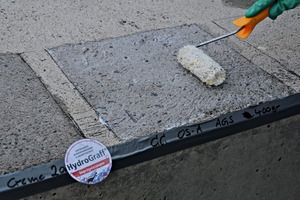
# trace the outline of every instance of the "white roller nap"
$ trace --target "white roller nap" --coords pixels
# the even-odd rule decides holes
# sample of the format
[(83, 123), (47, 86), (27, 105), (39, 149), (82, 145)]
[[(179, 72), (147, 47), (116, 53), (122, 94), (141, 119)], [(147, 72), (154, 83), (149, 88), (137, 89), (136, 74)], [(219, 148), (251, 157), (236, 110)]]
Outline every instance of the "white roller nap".
[(177, 57), (178, 61), (182, 66), (190, 71), (196, 76), (203, 82), (209, 85), (212, 85), (217, 86), (223, 83), (225, 79), (226, 75), (225, 70), (216, 62), (210, 57), (201, 50), (191, 45), (187, 45), (180, 49)]

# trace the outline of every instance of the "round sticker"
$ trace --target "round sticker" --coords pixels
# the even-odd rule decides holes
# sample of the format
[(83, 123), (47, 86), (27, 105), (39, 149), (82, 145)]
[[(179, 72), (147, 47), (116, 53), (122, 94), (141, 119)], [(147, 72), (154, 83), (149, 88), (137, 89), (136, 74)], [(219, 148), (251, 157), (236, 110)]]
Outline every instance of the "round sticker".
[(87, 184), (95, 184), (100, 182), (107, 177), (110, 172), (112, 165), (112, 161), (111, 156), (107, 148), (101, 143), (95, 140), (91, 139), (82, 139), (72, 144), (68, 149), (65, 156), (65, 166), (68, 172), (73, 178), (79, 182)]

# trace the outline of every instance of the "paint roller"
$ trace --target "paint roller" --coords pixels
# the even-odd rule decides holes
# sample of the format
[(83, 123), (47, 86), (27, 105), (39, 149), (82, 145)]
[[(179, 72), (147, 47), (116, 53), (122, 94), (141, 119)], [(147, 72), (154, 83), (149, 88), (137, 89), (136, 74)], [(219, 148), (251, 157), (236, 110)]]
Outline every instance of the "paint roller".
[(197, 46), (187, 45), (180, 49), (178, 53), (177, 59), (180, 64), (185, 68), (191, 72), (200, 79), (200, 80), (208, 85), (215, 86), (221, 85), (224, 81), (226, 77), (226, 73), (224, 69), (216, 62), (209, 56), (205, 54), (203, 50), (198, 48), (202, 46), (219, 40), (236, 34), (240, 38), (244, 39), (249, 36), (256, 25), (263, 20), (269, 15), (269, 7), (257, 15), (251, 18), (242, 17), (234, 21), (233, 24), (241, 28), (235, 31), (218, 37), (202, 43)]

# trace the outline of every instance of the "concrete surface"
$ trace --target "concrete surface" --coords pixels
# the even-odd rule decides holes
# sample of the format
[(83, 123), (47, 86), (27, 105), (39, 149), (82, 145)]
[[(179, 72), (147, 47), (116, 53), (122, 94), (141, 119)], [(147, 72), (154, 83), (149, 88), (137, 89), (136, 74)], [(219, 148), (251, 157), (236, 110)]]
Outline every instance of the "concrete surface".
[(74, 86), (56, 65), (56, 64), (51, 58), (49, 54), (45, 51), (38, 52), (30, 52), (22, 54), (22, 56), (35, 72), (38, 76), (42, 77), (42, 80), (46, 85), (48, 89), (56, 100), (67, 114), (71, 117), (72, 120), (81, 131), (85, 137), (92, 137), (96, 139), (100, 139), (104, 145), (112, 145), (118, 142), (118, 140), (114, 134), (106, 128), (104, 124), (100, 123), (98, 116), (89, 104), (85, 100)]
[[(83, 96), (76, 88), (83, 84), (74, 85), (69, 75), (62, 72), (46, 50), (62, 45), (84, 43), (109, 38), (113, 41), (121, 38), (112, 38), (148, 31), (180, 26), (184, 24), (197, 24), (201, 29), (201, 33), (208, 32), (211, 37), (222, 35), (233, 29), (229, 24), (235, 19), (243, 15), (247, 6), (244, 1), (205, 0), (201, 1), (192, 0), (182, 1), (175, 0), (159, 1), (148, 0), (141, 2), (130, 0), (100, 1), (79, 1), (75, 0), (55, 1), (40, 1), (18, 0), (8, 1), (0, 0), (0, 38), (1, 68), (1, 94), (4, 89), (6, 93), (0, 97), (0, 119), (5, 122), (0, 125), (1, 149), (0, 147), (1, 174), (51, 161), (62, 157), (68, 145), (81, 137), (75, 127), (88, 137), (97, 139), (108, 145), (119, 143), (120, 139), (100, 121), (95, 110), (95, 105), (88, 96)], [(299, 116), (277, 124), (274, 129), (262, 128), (174, 154), (163, 158), (126, 169), (112, 174), (105, 184), (94, 187), (74, 185), (31, 198), (63, 199), (67, 196), (73, 196), (81, 199), (81, 195), (89, 195), (93, 198), (92, 188), (106, 197), (125, 199), (128, 192), (128, 199), (140, 198), (153, 199), (175, 199), (184, 193), (186, 198), (198, 198), (202, 187), (204, 199), (217, 199), (218, 195), (222, 198), (227, 195), (235, 195), (227, 198), (239, 199), (247, 191), (250, 199), (277, 199), (299, 197), (299, 178), (295, 172), (299, 171), (299, 122)], [(258, 26), (249, 39), (243, 41), (235, 37), (231, 37), (215, 44), (222, 48), (217, 52), (210, 52), (219, 62), (245, 65), (248, 74), (257, 68), (254, 74), (259, 77), (268, 77), (266, 84), (277, 83), (272, 88), (275, 96), (269, 97), (264, 93), (262, 100), (271, 99), (300, 91), (299, 70), (299, 17), (300, 7), (283, 14), (275, 22), (268, 19)], [(191, 84), (195, 89), (198, 84), (201, 90), (205, 88), (188, 73), (185, 77), (177, 77)], [(178, 182), (185, 176), (194, 181), (187, 183), (195, 187), (180, 187), (186, 182)], [(234, 148), (230, 151), (222, 151), (223, 144), (230, 145), (231, 141)], [(5, 65), (18, 66), (18, 71), (6, 70)], [(223, 61), (223, 50), (227, 54), (232, 53), (240, 59), (228, 55)], [(125, 116), (134, 116), (130, 109), (126, 109)], [(162, 172), (157, 172), (156, 168), (159, 164), (163, 168)], [(175, 124), (165, 122), (164, 128)], [(259, 100), (251, 99), (248, 101), (259, 103)], [(260, 81), (249, 83), (253, 85), (261, 83)], [(204, 48), (209, 52), (211, 45)], [(162, 57), (162, 61), (171, 57)], [(199, 164), (201, 168), (192, 168)], [(178, 176), (173, 175), (177, 169)], [(147, 97), (149, 93), (141, 93)], [(17, 111), (25, 111), (24, 115)], [(174, 169), (169, 167), (175, 163)], [(204, 38), (198, 38), (201, 43)], [(287, 130), (294, 130), (290, 134)], [(238, 195), (235, 191), (242, 191)], [(282, 155), (281, 160), (277, 155)], [(175, 162), (182, 159), (181, 163)], [(280, 94), (281, 88), (284, 93)], [(51, 94), (47, 92), (44, 85)], [(30, 77), (28, 81), (25, 77)]]
[[(221, 1), (210, 0), (204, 1), (190, 0), (183, 2), (178, 0), (158, 1), (147, 0), (142, 2), (137, 2), (132, 0), (100, 1), (95, 0), (87, 1), (70, 0), (60, 1), (50, 1), (43, 0), (33, 3), (29, 0), (19, 0), (9, 1), (1, 0), (0, 18), (1, 24), (0, 30), (1, 34), (0, 44), (1, 48), (0, 52), (20, 53), (32, 51), (39, 51), (43, 49), (68, 43), (76, 43), (96, 40), (104, 38), (131, 34), (137, 32), (175, 26), (187, 23), (198, 23), (202, 25), (209, 25), (215, 19), (223, 19), (232, 16), (242, 15), (244, 11), (240, 9), (222, 6)], [(216, 16), (215, 10), (220, 10)]]
[[(279, 16), (277, 20), (274, 21), (267, 19), (257, 25), (253, 32), (248, 39), (239, 44), (238, 38), (231, 38), (235, 43), (227, 44), (231, 47), (264, 70), (273, 75), (297, 91), (300, 92), (299, 83), (300, 71), (299, 67), (300, 55), (299, 49), (300, 39), (297, 22), (292, 19), (299, 19), (299, 11), (292, 10), (284, 13), (284, 16)], [(216, 24), (228, 32), (237, 29), (231, 22), (236, 18), (227, 18), (229, 19), (217, 20), (215, 22)]]
[(179, 49), (188, 44), (197, 44), (200, 40), (208, 40), (211, 36), (195, 25), (190, 25), (145, 32), (128, 36), (108, 39), (76, 45), (66, 45), (49, 50), (50, 54), (58, 65), (83, 96), (102, 117), (114, 133), (123, 140), (140, 137), (193, 122), (200, 122), (222, 114), (230, 112), (263, 102), (287, 96), (294, 92), (286, 86), (225, 45), (213, 44), (203, 48), (214, 60), (220, 64), (227, 74), (227, 78), (223, 85), (216, 87), (209, 87), (178, 64), (176, 57)]
[(246, 9), (250, 7), (252, 4), (256, 2), (256, 0), (241, 1), (239, 0), (222, 0), (223, 5), (231, 7), (240, 8)]
[(300, 195), (300, 173), (299, 175), (300, 161), (299, 156), (300, 150), (299, 146), (300, 138), (300, 115), (296, 116), (222, 139), (185, 150), (112, 173), (106, 181), (98, 185), (92, 186), (88, 186), (81, 184), (76, 184), (50, 191), (46, 193), (36, 195), (26, 199), (30, 200), (39, 199), (65, 199), (66, 197), (74, 199), (118, 199), (169, 200), (192, 199), (223, 199), (238, 200), (242, 199), (249, 200), (257, 199), (262, 200), (274, 199), (278, 200), (293, 199), (297, 199)]
[(18, 55), (0, 54), (0, 94), (0, 119), (1, 123), (0, 128), (0, 141), (1, 145), (0, 152), (0, 175), (4, 174), (61, 158), (65, 154), (66, 148), (75, 141), (82, 138), (79, 132), (74, 126), (71, 121), (62, 111), (56, 103), (43, 85), (26, 63)]

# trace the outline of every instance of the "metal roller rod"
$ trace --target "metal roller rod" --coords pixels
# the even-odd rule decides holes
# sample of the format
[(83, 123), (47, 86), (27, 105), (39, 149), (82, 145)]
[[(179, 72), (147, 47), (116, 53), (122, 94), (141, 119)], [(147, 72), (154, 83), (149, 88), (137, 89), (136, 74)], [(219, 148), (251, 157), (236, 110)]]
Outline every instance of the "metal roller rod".
[(234, 35), (244, 28), (245, 27), (241, 27), (241, 28), (233, 32), (220, 36), (204, 42), (199, 44), (200, 45), (195, 46), (198, 48), (204, 45), (217, 41), (230, 36), (233, 35)]

